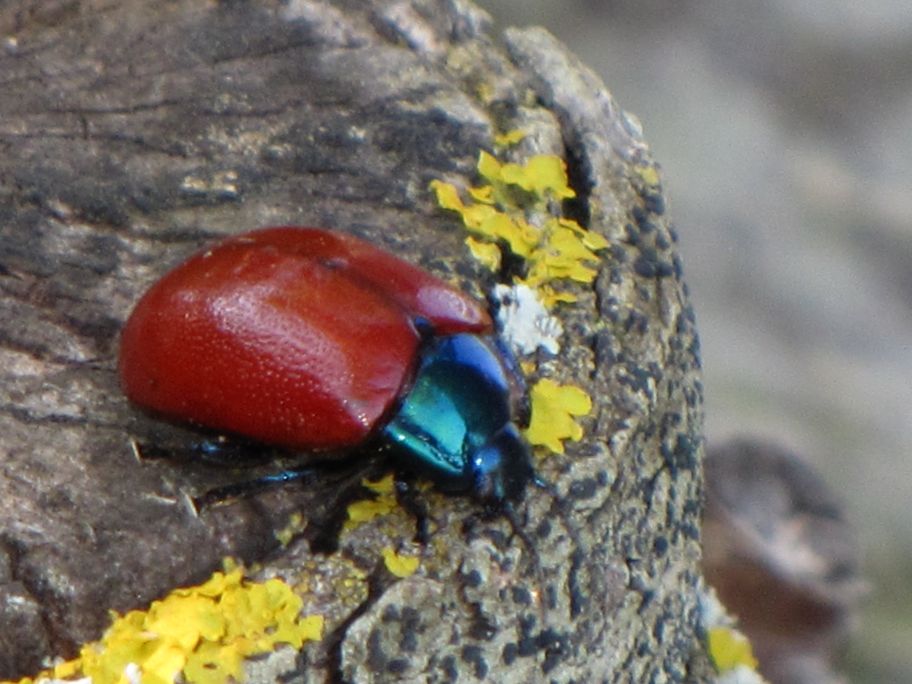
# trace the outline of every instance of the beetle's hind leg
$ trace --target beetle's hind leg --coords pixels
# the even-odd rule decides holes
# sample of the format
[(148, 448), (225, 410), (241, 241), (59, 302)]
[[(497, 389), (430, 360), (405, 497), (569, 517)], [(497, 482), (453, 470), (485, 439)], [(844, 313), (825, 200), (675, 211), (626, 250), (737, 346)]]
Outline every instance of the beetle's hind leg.
[(130, 444), (134, 457), (140, 462), (150, 460), (166, 460), (180, 463), (199, 464), (221, 467), (251, 467), (268, 461), (288, 452), (249, 439), (222, 434), (205, 434), (186, 441), (176, 442), (172, 439), (164, 440), (152, 438), (148, 440), (130, 438)]
[(229, 503), (239, 498), (250, 496), (272, 488), (315, 476), (319, 469), (313, 465), (305, 467), (285, 470), (261, 476), (254, 479), (228, 484), (210, 489), (198, 496), (191, 499), (194, 506), (198, 512), (222, 503)]

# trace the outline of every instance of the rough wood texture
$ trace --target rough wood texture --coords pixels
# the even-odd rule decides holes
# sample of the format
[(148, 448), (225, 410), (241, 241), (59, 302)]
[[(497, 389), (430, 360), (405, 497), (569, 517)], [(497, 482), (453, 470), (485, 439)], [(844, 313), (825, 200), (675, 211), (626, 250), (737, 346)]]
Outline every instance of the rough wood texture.
[[(542, 29), (512, 30), (497, 47), (485, 15), (465, 0), (349, 1), (112, 3), (87, 1), (14, 3), (0, 7), (0, 308), (0, 678), (30, 673), (47, 654), (72, 655), (78, 643), (100, 636), (109, 611), (140, 607), (176, 586), (203, 580), (226, 555), (267, 562), (267, 568), (307, 582), (307, 610), (327, 615), (328, 636), (295, 661), (276, 659), (255, 671), (258, 681), (298, 667), (298, 681), (540, 681), (700, 681), (707, 671), (700, 638), (701, 395), (697, 340), (660, 187), (648, 183), (654, 165), (638, 129), (594, 75)], [(191, 517), (180, 495), (239, 478), (236, 472), (168, 461), (136, 462), (128, 445), (131, 434), (177, 444), (185, 434), (135, 413), (120, 396), (114, 372), (118, 329), (140, 292), (164, 270), (215, 236), (268, 224), (324, 225), (349, 230), (386, 246), (481, 296), (491, 279), (467, 254), (457, 220), (436, 210), (427, 188), (433, 177), (471, 183), (476, 157), (497, 131), (516, 128), (530, 133), (515, 154), (556, 153), (569, 160), (580, 219), (610, 240), (596, 285), (562, 313), (566, 330), (561, 357), (537, 360), (550, 377), (584, 386), (597, 401), (583, 441), (541, 462), (539, 470), (561, 495), (531, 490), (519, 513), (537, 544), (540, 569), (504, 520), (479, 520), (472, 501), (429, 494), (433, 532), (418, 573), (403, 581), (392, 578), (378, 560), (381, 547), (410, 542), (415, 523), (401, 510), (344, 538), (339, 553), (317, 554), (311, 544), (337, 505), (338, 472), (307, 488), (287, 488)], [(278, 551), (273, 534), (295, 510), (306, 511), (309, 526), (291, 547)], [(362, 461), (346, 477), (356, 482)]]

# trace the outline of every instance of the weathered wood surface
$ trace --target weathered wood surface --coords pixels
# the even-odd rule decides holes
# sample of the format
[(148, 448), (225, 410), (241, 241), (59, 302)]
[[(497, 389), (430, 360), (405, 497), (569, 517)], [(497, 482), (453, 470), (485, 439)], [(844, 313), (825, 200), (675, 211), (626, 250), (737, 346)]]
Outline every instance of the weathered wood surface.
[[(176, 586), (202, 580), (230, 554), (290, 576), (308, 576), (307, 609), (327, 615), (329, 635), (297, 661), (259, 670), (257, 680), (297, 667), (300, 681), (473, 681), (664, 681), (701, 680), (707, 670), (699, 635), (701, 467), (701, 394), (696, 336), (660, 188), (646, 183), (653, 162), (636, 126), (591, 72), (541, 29), (513, 30), (495, 44), (485, 15), (464, 0), (232, 2), (84, 2), (9, 3), (0, 7), (0, 617), (0, 678), (30, 673), (47, 654), (72, 655), (79, 642), (99, 637), (112, 610), (139, 608)], [(557, 359), (538, 359), (551, 377), (584, 386), (597, 401), (583, 441), (540, 463), (540, 472), (562, 495), (532, 490), (519, 510), (539, 548), (541, 572), (504, 520), (477, 521), (472, 501), (431, 495), (433, 533), (416, 576), (395, 581), (378, 561), (381, 547), (410, 540), (415, 523), (400, 512), (347, 537), (339, 553), (323, 556), (309, 546), (337, 505), (338, 473), (307, 488), (289, 487), (192, 518), (181, 495), (237, 478), (237, 473), (168, 461), (136, 462), (128, 444), (133, 435), (179, 444), (184, 434), (134, 412), (118, 392), (115, 370), (118, 330), (140, 292), (168, 267), (216, 236), (271, 223), (335, 226), (365, 236), (482, 296), (491, 279), (467, 254), (458, 220), (435, 210), (427, 186), (433, 177), (471, 183), (478, 150), (491, 147), (494, 131), (518, 128), (530, 133), (515, 153), (555, 152), (568, 160), (582, 220), (611, 240), (595, 287), (580, 290), (580, 304), (564, 310), (563, 353)], [(296, 510), (307, 512), (307, 530), (289, 549), (278, 550), (273, 533)], [(366, 576), (359, 591), (341, 593), (346, 578)]]

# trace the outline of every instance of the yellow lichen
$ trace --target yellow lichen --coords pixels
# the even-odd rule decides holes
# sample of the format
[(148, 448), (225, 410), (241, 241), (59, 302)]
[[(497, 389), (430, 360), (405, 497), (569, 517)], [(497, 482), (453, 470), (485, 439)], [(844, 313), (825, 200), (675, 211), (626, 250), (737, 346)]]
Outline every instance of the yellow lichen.
[(660, 177), (657, 169), (653, 166), (637, 166), (634, 170), (640, 177), (645, 184), (649, 186), (658, 186), (660, 182)]
[(363, 480), (361, 485), (378, 495), (374, 498), (356, 501), (349, 505), (347, 509), (348, 518), (343, 526), (345, 530), (349, 531), (361, 524), (390, 513), (396, 508), (397, 504), (395, 493), (394, 476), (389, 474), (377, 481)]
[(415, 573), (419, 565), (420, 559), (417, 557), (397, 553), (392, 547), (387, 547), (382, 550), (384, 562), (388, 571), (395, 576), (401, 578), (405, 578), (410, 576)]
[(275, 537), (283, 547), (288, 545), (292, 540), (303, 532), (306, 527), (306, 521), (301, 513), (296, 512), (290, 515), (285, 527), (275, 532)]
[(745, 635), (739, 631), (728, 627), (713, 627), (708, 632), (708, 648), (709, 654), (717, 670), (721, 673), (732, 670), (740, 666), (745, 666), (753, 670), (757, 667), (758, 663), (752, 652), (751, 644)]
[(466, 238), (465, 242), (474, 258), (492, 271), (496, 271), (500, 268), (502, 255), (499, 248), (492, 243), (481, 241), (470, 236)]
[(524, 433), (530, 444), (544, 446), (556, 453), (564, 453), (563, 439), (578, 441), (582, 438), (583, 430), (573, 417), (587, 415), (592, 409), (591, 399), (585, 391), (573, 385), (561, 385), (547, 378), (539, 381), (531, 388), (530, 395), (532, 410), (530, 425)]
[(101, 640), (84, 645), (77, 658), (61, 663), (33, 678), (21, 680), (21, 684), (49, 678), (59, 679), (90, 678), (93, 684), (121, 684), (128, 681), (128, 667), (143, 684), (172, 684), (179, 675), (184, 681), (197, 684), (222, 684), (228, 680), (243, 681), (243, 659), (273, 650), (282, 643), (300, 649), (305, 642), (322, 638), (323, 616), (301, 616), (302, 601), (284, 581), (276, 578), (261, 582), (247, 581), (241, 568), (227, 572), (216, 572), (205, 584), (175, 590), (161, 600), (154, 601), (147, 611), (133, 611), (121, 616), (113, 614), (113, 621)]
[[(502, 261), (494, 253), (503, 244), (515, 255), (526, 260), (528, 266), (525, 278), (516, 277), (514, 281), (536, 289), (547, 306), (577, 300), (573, 293), (554, 289), (554, 282), (564, 279), (588, 285), (596, 278), (599, 258), (595, 252), (608, 246), (604, 237), (585, 229), (575, 221), (556, 213), (562, 200), (575, 197), (575, 191), (570, 187), (564, 161), (555, 155), (535, 155), (523, 164), (501, 162), (488, 152), (481, 151), (476, 169), (483, 180), (481, 185), (467, 189), (468, 200), (464, 202), (454, 185), (436, 180), (430, 184), (440, 207), (458, 213), (473, 238), (469, 245), (474, 256), (489, 269), (496, 270)], [(479, 245), (486, 243), (489, 247), (483, 250)]]
[(522, 141), (527, 136), (526, 132), (520, 129), (514, 129), (494, 136), (494, 142), (495, 146), (500, 147), (508, 147), (516, 144)]

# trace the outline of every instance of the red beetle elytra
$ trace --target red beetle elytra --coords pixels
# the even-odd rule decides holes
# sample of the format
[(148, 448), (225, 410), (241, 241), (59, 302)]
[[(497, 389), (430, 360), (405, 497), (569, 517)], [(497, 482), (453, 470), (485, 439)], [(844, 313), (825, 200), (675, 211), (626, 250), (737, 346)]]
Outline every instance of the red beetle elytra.
[(319, 229), (282, 227), (263, 229), (230, 238), (192, 257), (159, 280), (140, 300), (122, 333), (119, 368), (125, 393), (134, 403), (169, 417), (248, 436), (271, 444), (297, 449), (346, 447), (361, 443), (397, 397), (413, 368), (420, 337), (413, 320), (425, 318), (438, 334), (487, 331), (491, 324), (488, 314), (471, 299), (432, 275), (353, 236)]

